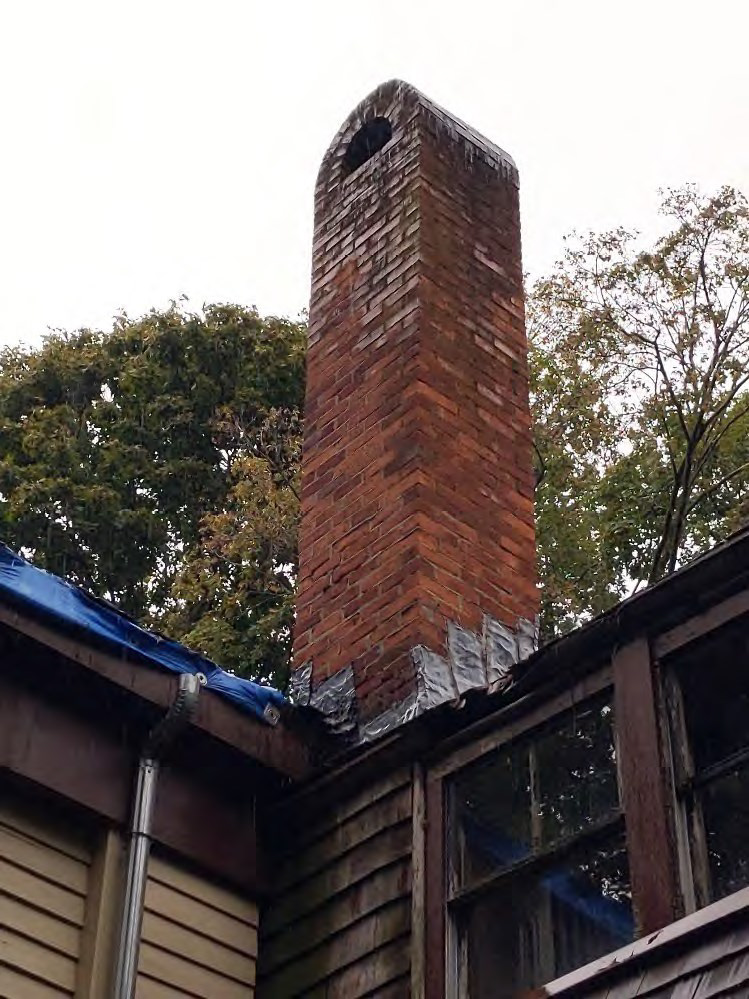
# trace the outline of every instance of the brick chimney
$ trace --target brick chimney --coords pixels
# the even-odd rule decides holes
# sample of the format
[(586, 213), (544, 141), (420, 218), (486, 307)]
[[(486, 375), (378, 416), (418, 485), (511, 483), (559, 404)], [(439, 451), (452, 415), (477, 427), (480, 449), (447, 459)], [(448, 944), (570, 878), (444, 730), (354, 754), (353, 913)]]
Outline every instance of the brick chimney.
[(379, 87), (351, 113), (323, 158), (316, 187), (302, 491), (299, 586), (292, 686), (298, 700), (316, 705), (342, 727), (368, 739), (442, 701), (456, 699), (472, 687), (499, 686), (513, 663), (530, 651), (537, 612), (531, 440), (523, 301), (517, 169), (508, 155), (405, 83), (392, 81)]

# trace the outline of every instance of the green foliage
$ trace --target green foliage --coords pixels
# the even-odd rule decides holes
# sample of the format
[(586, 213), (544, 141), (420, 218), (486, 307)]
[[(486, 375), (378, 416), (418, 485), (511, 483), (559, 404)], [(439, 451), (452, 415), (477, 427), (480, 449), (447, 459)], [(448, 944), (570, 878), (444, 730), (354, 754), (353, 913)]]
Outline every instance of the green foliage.
[[(0, 359), (0, 527), (4, 540), (43, 566), (109, 599), (133, 616), (204, 652), (225, 667), (284, 687), (287, 678), (297, 561), (298, 485), (304, 369), (304, 326), (236, 306), (215, 305), (196, 315), (177, 306), (133, 320), (121, 316), (110, 333), (53, 334), (39, 350), (7, 349)], [(749, 514), (749, 217), (744, 199), (728, 187), (709, 199), (688, 188), (667, 193), (662, 204), (671, 229), (646, 252), (623, 230), (571, 241), (554, 274), (532, 287), (528, 305), (537, 483), (536, 508), (542, 599), (542, 634), (545, 640), (610, 607), (633, 589), (658, 579), (738, 526)]]
[[(216, 602), (204, 599), (187, 612), (189, 593), (186, 571), (215, 548), (219, 532), (214, 518), (227, 515), (247, 495), (239, 475), (267, 446), (268, 426), (278, 422), (278, 411), (297, 415), (303, 400), (305, 326), (280, 319), (261, 319), (254, 310), (228, 305), (207, 306), (200, 315), (174, 307), (162, 313), (154, 312), (134, 321), (120, 317), (109, 335), (87, 331), (52, 334), (39, 350), (7, 349), (0, 359), (0, 529), (6, 543), (30, 555), (34, 562), (107, 598), (143, 623), (167, 627), (177, 639), (189, 634), (198, 648), (214, 654), (219, 647), (210, 622), (217, 617)], [(244, 661), (237, 650), (247, 647), (245, 632), (258, 637), (289, 625), (275, 602), (234, 612), (226, 654), (217, 656), (221, 664), (252, 669), (277, 678), (278, 655), (260, 665), (261, 651)], [(243, 567), (245, 590), (255, 572), (258, 590), (265, 589), (276, 559), (288, 559), (288, 551), (260, 545), (251, 550), (252, 565)], [(291, 491), (276, 475), (272, 502), (281, 504), (276, 494)], [(259, 502), (258, 491), (269, 480), (256, 477), (252, 503)], [(248, 541), (249, 523), (241, 536)]]
[(623, 230), (571, 240), (553, 275), (535, 285), (529, 297), (535, 433), (538, 460), (537, 519), (543, 591), (543, 632), (547, 638), (608, 607), (639, 586), (655, 582), (738, 527), (746, 515), (749, 496), (749, 216), (745, 199), (730, 187), (707, 199), (691, 187), (665, 193), (662, 209), (672, 228), (647, 251), (637, 247), (633, 236)]
[(232, 464), (228, 474), (228, 490), (222, 509), (204, 515), (199, 543), (189, 550), (172, 588), (172, 600), (161, 620), (164, 629), (228, 668), (283, 687), (287, 679), (294, 609), (299, 509), (298, 485), (301, 436), (298, 411), (276, 410), (271, 412), (253, 441)]

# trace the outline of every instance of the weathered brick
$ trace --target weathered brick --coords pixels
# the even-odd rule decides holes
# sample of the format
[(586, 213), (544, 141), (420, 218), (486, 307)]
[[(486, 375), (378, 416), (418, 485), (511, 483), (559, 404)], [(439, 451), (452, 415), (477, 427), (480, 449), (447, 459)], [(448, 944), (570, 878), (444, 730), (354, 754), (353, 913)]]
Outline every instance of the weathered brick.
[[(510, 158), (407, 86), (394, 81), (379, 88), (354, 111), (336, 136), (322, 163), (316, 187), (303, 474), (299, 593), (294, 651), (297, 666), (312, 657), (314, 682), (353, 663), (362, 718), (373, 716), (414, 689), (415, 677), (409, 650), (420, 643), (444, 654), (448, 620), (476, 630), (485, 612), (514, 628), (518, 617), (534, 618), (538, 609), (532, 507), (532, 463), (523, 306), (517, 174)], [(354, 172), (345, 174), (342, 161), (353, 136), (375, 116), (389, 119), (393, 138)]]

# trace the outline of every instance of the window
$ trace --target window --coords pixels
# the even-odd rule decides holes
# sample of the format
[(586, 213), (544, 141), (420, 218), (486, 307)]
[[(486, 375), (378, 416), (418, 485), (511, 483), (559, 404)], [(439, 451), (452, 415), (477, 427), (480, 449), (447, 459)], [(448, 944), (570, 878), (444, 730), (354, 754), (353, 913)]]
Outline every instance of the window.
[(704, 641), (675, 656), (669, 664), (667, 690), (679, 818), (681, 825), (685, 893), (692, 909), (717, 900), (749, 884), (749, 624), (745, 619), (723, 628)]
[(524, 989), (542, 984), (629, 942), (634, 934), (629, 876), (619, 798), (613, 732), (613, 711), (609, 697), (598, 697), (557, 718), (541, 730), (492, 751), (452, 777), (449, 791), (451, 868), (448, 887), (448, 904), (454, 940), (454, 964), (458, 969), (458, 994), (463, 999), (508, 999)]

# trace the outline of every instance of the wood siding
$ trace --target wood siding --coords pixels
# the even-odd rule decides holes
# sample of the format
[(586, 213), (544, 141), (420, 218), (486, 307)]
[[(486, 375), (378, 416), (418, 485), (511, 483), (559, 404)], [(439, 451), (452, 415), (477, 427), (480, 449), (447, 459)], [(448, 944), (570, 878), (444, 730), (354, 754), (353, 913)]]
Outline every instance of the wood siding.
[(254, 995), (258, 916), (257, 904), (236, 893), (214, 884), (152, 854), (149, 863), (136, 994), (139, 999), (176, 999), (186, 997), (221, 999), (246, 999)]
[(0, 808), (0, 996), (10, 999), (55, 999), (76, 994), (77, 981), (85, 920), (91, 853), (83, 841), (14, 807), (3, 804)]
[[(635, 961), (629, 975), (598, 986), (592, 981), (588, 989), (577, 987), (572, 994), (579, 999), (701, 999), (745, 999), (749, 994), (749, 920), (742, 927), (730, 929), (722, 935), (704, 941), (696, 941), (688, 948), (658, 963), (649, 964), (645, 969)], [(564, 992), (558, 992), (560, 999), (564, 996)]]
[(413, 790), (410, 770), (399, 770), (336, 804), (319, 817), (308, 817), (302, 804), (294, 821), (278, 834), (284, 838), (274, 881), (276, 895), (263, 912), (261, 926), (259, 999), (321, 999), (355, 999), (359, 997), (405, 997), (411, 994), (411, 901), (413, 830)]

